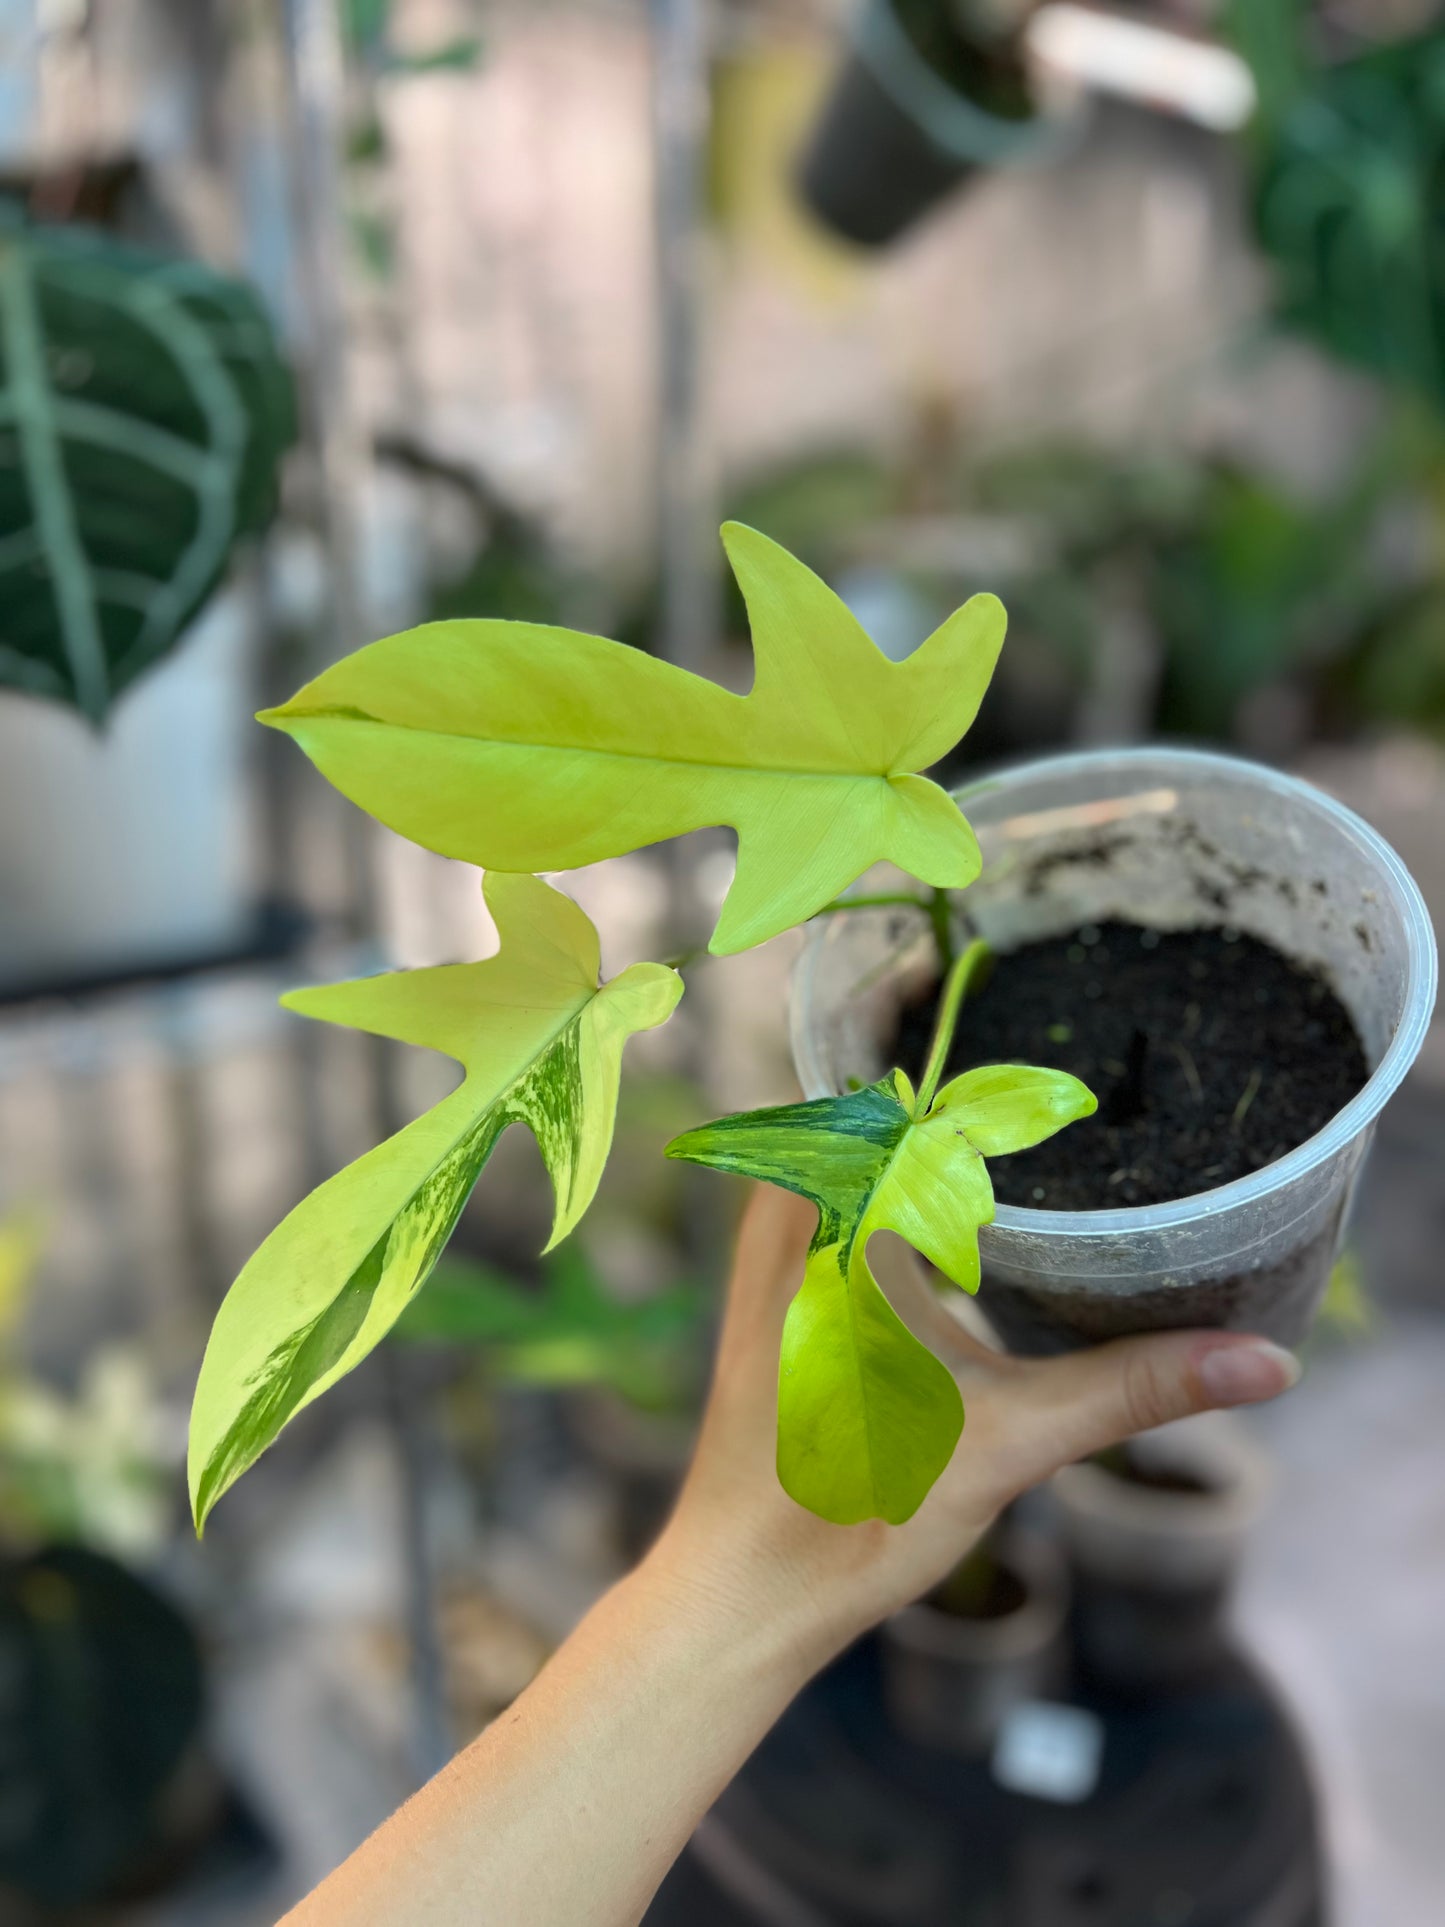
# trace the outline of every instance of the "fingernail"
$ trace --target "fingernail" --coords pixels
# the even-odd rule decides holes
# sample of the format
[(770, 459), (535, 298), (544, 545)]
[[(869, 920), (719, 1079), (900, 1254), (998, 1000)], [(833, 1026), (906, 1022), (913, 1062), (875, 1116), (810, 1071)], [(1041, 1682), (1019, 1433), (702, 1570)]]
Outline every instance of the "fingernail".
[(1295, 1354), (1267, 1340), (1221, 1345), (1202, 1355), (1196, 1367), (1200, 1383), (1209, 1399), (1216, 1406), (1242, 1405), (1270, 1399), (1289, 1389), (1299, 1381), (1303, 1369)]

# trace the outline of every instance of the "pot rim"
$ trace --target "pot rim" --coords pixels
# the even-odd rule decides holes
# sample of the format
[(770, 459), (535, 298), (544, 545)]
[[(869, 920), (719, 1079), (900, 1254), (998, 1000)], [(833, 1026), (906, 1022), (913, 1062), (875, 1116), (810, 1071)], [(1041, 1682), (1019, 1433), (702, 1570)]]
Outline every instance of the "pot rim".
[(850, 39), (855, 55), (902, 114), (915, 124), (940, 152), (964, 167), (970, 164), (1034, 162), (1056, 158), (1077, 134), (1086, 114), (1085, 96), (1079, 88), (1066, 100), (1057, 86), (1051, 99), (1038, 101), (1035, 114), (1018, 120), (997, 116), (956, 90), (934, 70), (913, 43), (894, 12), (891, 0), (864, 0), (853, 21)]
[[(950, 792), (960, 806), (1002, 786), (1102, 770), (1170, 764), (1196, 777), (1213, 776), (1229, 784), (1252, 783), (1261, 793), (1309, 809), (1359, 848), (1388, 883), (1404, 926), (1407, 968), (1403, 1011), (1391, 1042), (1363, 1088), (1320, 1131), (1282, 1158), (1228, 1184), (1154, 1205), (1081, 1211), (1050, 1211), (998, 1204), (992, 1223), (998, 1229), (1035, 1237), (1117, 1239), (1138, 1233), (1172, 1231), (1266, 1197), (1298, 1180), (1342, 1150), (1372, 1124), (1400, 1084), (1424, 1044), (1435, 1002), (1439, 970), (1433, 930), (1420, 889), (1394, 849), (1362, 818), (1316, 786), (1248, 759), (1165, 744), (1065, 753), (1011, 764)], [(804, 1014), (829, 924), (823, 920), (809, 938), (795, 968), (789, 1020), (793, 1053), (808, 1096), (805, 1069), (812, 1057)]]
[(1067, 1614), (1069, 1599), (1068, 1566), (1048, 1541), (1034, 1533), (1010, 1533), (998, 1547), (997, 1560), (1023, 1584), (1024, 1597), (1018, 1608), (995, 1618), (964, 1619), (933, 1604), (927, 1596), (910, 1602), (880, 1623), (880, 1633), (902, 1651), (962, 1664), (996, 1664), (1040, 1650), (1060, 1634)]
[(1197, 1472), (1202, 1481), (1215, 1480), (1207, 1489), (1189, 1493), (1165, 1491), (1130, 1481), (1090, 1458), (1059, 1467), (1048, 1483), (1065, 1516), (1065, 1533), (1072, 1526), (1154, 1535), (1162, 1533), (1197, 1547), (1219, 1541), (1241, 1539), (1262, 1513), (1275, 1486), (1273, 1463), (1240, 1422), (1229, 1413), (1209, 1413), (1142, 1436), (1151, 1449), (1146, 1455), (1162, 1468)]

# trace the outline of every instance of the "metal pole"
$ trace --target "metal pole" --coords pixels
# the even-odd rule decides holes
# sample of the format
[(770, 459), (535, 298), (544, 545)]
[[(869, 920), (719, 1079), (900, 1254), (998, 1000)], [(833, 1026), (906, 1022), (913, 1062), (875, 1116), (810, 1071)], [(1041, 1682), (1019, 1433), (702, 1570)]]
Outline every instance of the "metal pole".
[(704, 256), (703, 157), (709, 113), (705, 0), (648, 0), (652, 34), (656, 260), (658, 296), (659, 372), (657, 464), (660, 591), (659, 654), (687, 669), (701, 669), (716, 639), (718, 607), (713, 491), (704, 420), (701, 348)]
[[(306, 330), (308, 429), (317, 468), (318, 504), (328, 559), (330, 655), (337, 655), (365, 640), (364, 607), (359, 589), (360, 489), (371, 455), (353, 405), (347, 356), (346, 235), (341, 156), (344, 136), (344, 52), (335, 0), (283, 0), (296, 235), (295, 270), (303, 298)], [(408, 1395), (404, 1362), (392, 1348), (382, 1347), (380, 1359), (384, 1406), (397, 1453), (401, 1492), (401, 1535), (413, 1703), (412, 1765), (419, 1784), (441, 1768), (451, 1755), (442, 1659), (426, 1529), (425, 1446)], [(361, 937), (377, 940), (381, 935), (375, 840), (365, 816), (348, 811), (348, 838), (354, 919)], [(382, 1134), (391, 1134), (405, 1121), (392, 1046), (378, 1039), (369, 1053), (375, 1117)]]

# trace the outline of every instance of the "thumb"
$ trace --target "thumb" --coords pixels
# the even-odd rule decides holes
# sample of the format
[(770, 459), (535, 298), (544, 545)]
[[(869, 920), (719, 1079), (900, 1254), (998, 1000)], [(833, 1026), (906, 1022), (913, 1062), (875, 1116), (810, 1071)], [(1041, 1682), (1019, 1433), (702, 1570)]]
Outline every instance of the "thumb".
[(1265, 1339), (1251, 1335), (1193, 1331), (1129, 1338), (1032, 1365), (1013, 1391), (1034, 1409), (1036, 1424), (1029, 1429), (1042, 1461), (1032, 1475), (1040, 1479), (1064, 1464), (1105, 1449), (1137, 1433), (1204, 1410), (1264, 1402), (1291, 1388), (1302, 1375), (1295, 1355)]

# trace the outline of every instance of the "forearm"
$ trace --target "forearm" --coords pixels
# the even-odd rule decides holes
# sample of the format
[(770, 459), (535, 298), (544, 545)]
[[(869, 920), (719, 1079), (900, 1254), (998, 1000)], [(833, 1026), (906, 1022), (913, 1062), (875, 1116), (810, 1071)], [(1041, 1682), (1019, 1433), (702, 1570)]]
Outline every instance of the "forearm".
[(288, 1918), (291, 1927), (444, 1927), (496, 1922), (511, 1927), (628, 1927), (640, 1919), (654, 1891), (703, 1813), (834, 1643), (796, 1611), (763, 1611), (743, 1587), (700, 1583), (662, 1551), (600, 1601), (525, 1694)]

